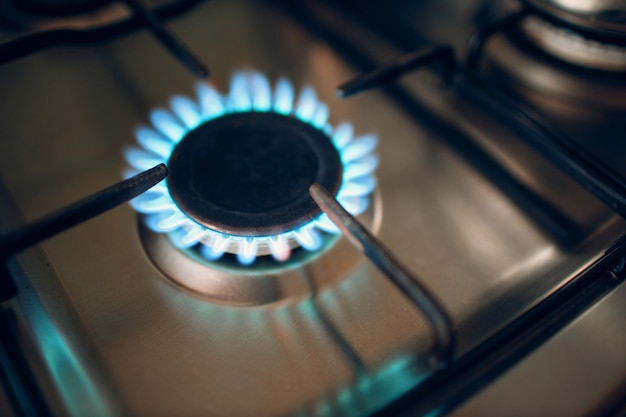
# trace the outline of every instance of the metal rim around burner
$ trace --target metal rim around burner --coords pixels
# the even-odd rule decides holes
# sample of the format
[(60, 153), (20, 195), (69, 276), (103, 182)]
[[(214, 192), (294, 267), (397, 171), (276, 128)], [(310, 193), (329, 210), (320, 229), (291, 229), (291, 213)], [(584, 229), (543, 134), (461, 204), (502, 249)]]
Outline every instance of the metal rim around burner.
[(294, 229), (316, 218), (321, 212), (308, 193), (309, 186), (317, 181), (336, 194), (341, 184), (342, 166), (339, 154), (328, 136), (318, 129), (292, 116), (263, 112), (243, 112), (229, 114), (206, 122), (187, 133), (174, 149), (168, 163), (169, 168), (168, 185), (172, 197), (179, 207), (196, 222), (210, 229), (231, 235), (242, 236), (263, 236), (274, 235)]
[(558, 26), (537, 16), (530, 16), (520, 23), (522, 32), (529, 41), (550, 55), (566, 62), (582, 67), (605, 71), (621, 73), (626, 71), (626, 48), (623, 44), (603, 42), (586, 37), (579, 33), (567, 28)]

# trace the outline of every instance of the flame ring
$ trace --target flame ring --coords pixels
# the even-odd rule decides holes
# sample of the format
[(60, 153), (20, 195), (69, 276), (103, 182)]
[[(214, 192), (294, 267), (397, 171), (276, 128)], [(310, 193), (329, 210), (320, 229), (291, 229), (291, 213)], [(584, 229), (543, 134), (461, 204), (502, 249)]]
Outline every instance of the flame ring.
[[(197, 84), (198, 103), (182, 96), (176, 96), (171, 101), (171, 112), (164, 109), (155, 109), (149, 114), (153, 127), (139, 127), (135, 132), (140, 148), (133, 147), (126, 150), (125, 157), (132, 168), (126, 172), (126, 176), (131, 176), (168, 160), (176, 144), (190, 131), (202, 123), (229, 113), (253, 111), (270, 112), (294, 116), (310, 124), (328, 135), (339, 152), (343, 166), (342, 184), (337, 195), (338, 201), (353, 215), (361, 214), (369, 207), (371, 193), (376, 183), (374, 172), (378, 164), (378, 157), (373, 153), (378, 139), (372, 134), (354, 137), (352, 125), (344, 122), (333, 129), (328, 123), (328, 107), (317, 99), (315, 91), (309, 86), (304, 87), (296, 101), (293, 85), (285, 78), (279, 79), (273, 90), (267, 78), (259, 72), (239, 71), (234, 74), (231, 80), (230, 93), (223, 96), (207, 83)], [(194, 221), (178, 208), (170, 194), (165, 180), (130, 202), (137, 211), (145, 214), (146, 225), (155, 232), (168, 233), (173, 244), (180, 248), (187, 248), (197, 245), (203, 257), (209, 260), (216, 260), (226, 253), (235, 253), (240, 263), (246, 265), (253, 263), (257, 256), (268, 252), (281, 263), (289, 258), (292, 246), (299, 246), (312, 251), (320, 249), (324, 243), (319, 231), (334, 234), (340, 232), (324, 213), (306, 225), (277, 235), (250, 237), (227, 235), (207, 228)]]

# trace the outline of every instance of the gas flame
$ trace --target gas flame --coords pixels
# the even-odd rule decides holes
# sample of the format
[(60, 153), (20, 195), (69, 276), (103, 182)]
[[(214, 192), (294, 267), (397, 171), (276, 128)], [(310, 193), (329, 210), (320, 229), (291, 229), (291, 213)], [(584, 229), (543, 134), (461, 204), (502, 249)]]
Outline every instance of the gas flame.
[[(373, 152), (377, 143), (377, 136), (370, 134), (354, 138), (352, 126), (347, 122), (333, 128), (328, 124), (329, 108), (319, 100), (313, 88), (309, 86), (304, 87), (295, 101), (295, 89), (287, 78), (280, 78), (273, 89), (267, 77), (258, 72), (240, 71), (233, 75), (230, 85), (230, 93), (224, 96), (207, 83), (198, 83), (196, 90), (198, 98), (197, 103), (184, 96), (175, 96), (170, 103), (171, 111), (158, 108), (150, 113), (151, 127), (140, 127), (134, 132), (140, 147), (125, 150), (125, 157), (132, 168), (125, 173), (129, 177), (163, 162), (167, 163), (176, 145), (187, 133), (203, 123), (226, 114), (240, 112), (273, 112), (296, 117), (322, 131), (329, 136), (339, 152), (343, 166), (342, 183), (336, 198), (352, 215), (358, 215), (368, 208), (371, 194), (376, 184), (374, 172), (378, 164), (378, 158)], [(303, 248), (312, 251), (319, 250), (323, 243), (321, 232), (335, 234), (340, 232), (325, 214), (298, 228), (277, 235), (250, 237), (230, 235), (215, 231), (197, 223), (180, 210), (170, 195), (166, 181), (162, 182), (130, 202), (137, 211), (145, 214), (146, 225), (154, 231), (167, 233), (174, 245), (180, 248), (187, 248), (198, 245), (201, 254), (208, 260), (216, 260), (227, 252), (236, 254), (240, 264), (247, 265), (253, 263), (261, 248), (268, 248), (273, 257), (280, 262), (286, 261), (291, 254), (290, 241), (294, 241)]]

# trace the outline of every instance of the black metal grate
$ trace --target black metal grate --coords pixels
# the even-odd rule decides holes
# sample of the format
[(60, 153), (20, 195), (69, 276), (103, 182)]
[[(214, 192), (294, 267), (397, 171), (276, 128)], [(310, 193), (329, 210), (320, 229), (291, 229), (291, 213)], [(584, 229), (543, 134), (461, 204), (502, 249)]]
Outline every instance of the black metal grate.
[(157, 7), (149, 8), (140, 0), (123, 0), (135, 14), (130, 17), (115, 22), (97, 26), (93, 26), (86, 29), (69, 29), (65, 28), (40, 31), (24, 35), (0, 44), (0, 65), (5, 64), (37, 52), (64, 45), (86, 45), (98, 42), (108, 41), (146, 26), (150, 29), (160, 43), (196, 77), (205, 78), (209, 75), (208, 69), (171, 30), (169, 30), (163, 21), (188, 11), (200, 1), (198, 0), (175, 0)]

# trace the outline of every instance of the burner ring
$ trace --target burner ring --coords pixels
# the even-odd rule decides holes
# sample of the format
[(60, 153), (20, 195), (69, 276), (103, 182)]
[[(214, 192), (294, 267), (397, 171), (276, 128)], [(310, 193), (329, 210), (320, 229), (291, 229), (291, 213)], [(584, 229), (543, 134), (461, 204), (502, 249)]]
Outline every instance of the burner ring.
[(307, 192), (311, 184), (318, 182), (335, 194), (341, 185), (342, 166), (339, 154), (328, 136), (318, 129), (294, 117), (275, 113), (259, 112), (242, 112), (229, 114), (206, 122), (187, 133), (174, 149), (168, 163), (169, 170), (168, 185), (172, 197), (179, 207), (196, 222), (210, 229), (226, 234), (240, 236), (263, 236), (274, 235), (288, 231), (307, 223), (322, 213)]

